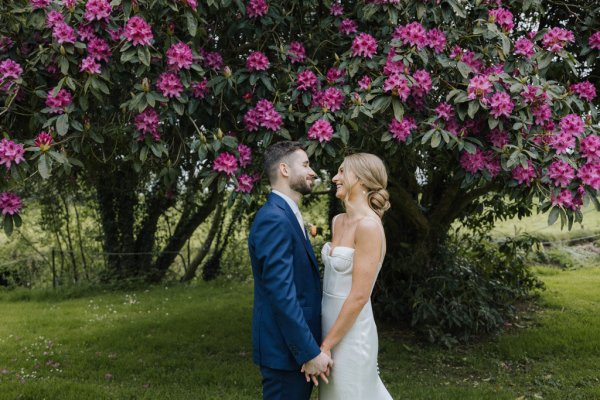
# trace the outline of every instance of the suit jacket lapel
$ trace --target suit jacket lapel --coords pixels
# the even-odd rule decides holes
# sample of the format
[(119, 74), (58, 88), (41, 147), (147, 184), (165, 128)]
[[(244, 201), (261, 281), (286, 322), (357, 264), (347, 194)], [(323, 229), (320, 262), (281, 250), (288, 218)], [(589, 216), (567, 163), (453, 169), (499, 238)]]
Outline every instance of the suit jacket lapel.
[(292, 223), (294, 233), (297, 235), (304, 245), (305, 248), (314, 267), (318, 271), (318, 264), (311, 244), (308, 238), (308, 234), (305, 236), (299, 224), (296, 217), (291, 209), (284, 199), (279, 196), (275, 194), (270, 194), (268, 200), (271, 201), (279, 207), (282, 208)]

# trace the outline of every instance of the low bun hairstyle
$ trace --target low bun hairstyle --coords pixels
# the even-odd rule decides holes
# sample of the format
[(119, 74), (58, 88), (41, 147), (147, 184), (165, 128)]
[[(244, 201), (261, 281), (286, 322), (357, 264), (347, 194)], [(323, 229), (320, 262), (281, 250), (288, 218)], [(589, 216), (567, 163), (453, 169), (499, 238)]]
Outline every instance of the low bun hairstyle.
[(381, 217), (390, 208), (389, 195), (387, 188), (387, 183), (388, 179), (387, 172), (382, 160), (374, 154), (366, 153), (357, 153), (345, 157), (344, 162), (345, 168), (351, 170), (368, 192), (367, 197), (370, 208)]

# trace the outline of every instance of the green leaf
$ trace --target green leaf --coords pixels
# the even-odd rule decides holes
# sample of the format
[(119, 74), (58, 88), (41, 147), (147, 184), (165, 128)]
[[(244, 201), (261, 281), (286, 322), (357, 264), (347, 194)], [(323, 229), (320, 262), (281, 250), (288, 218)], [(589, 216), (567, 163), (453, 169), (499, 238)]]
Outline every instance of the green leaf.
[(149, 49), (145, 46), (141, 47), (138, 47), (137, 52), (138, 57), (141, 62), (146, 66), (150, 66), (150, 54)]
[(560, 207), (556, 206), (554, 206), (548, 217), (548, 225), (551, 225), (555, 223), (559, 217)]
[(222, 140), (222, 143), (226, 146), (232, 149), (236, 148), (238, 143), (237, 139), (235, 137), (231, 136), (224, 136)]
[(3, 224), (4, 230), (6, 235), (9, 236), (12, 234), (13, 230), (13, 220), (11, 216), (10, 215), (6, 215), (3, 220)]
[(404, 109), (401, 103), (400, 103), (399, 99), (394, 99), (392, 102), (394, 113), (395, 118), (399, 121), (401, 121), (403, 117), (404, 113)]
[(461, 61), (460, 60), (457, 64), (457, 67), (463, 78), (468, 79), (468, 77), (472, 70), (471, 69), (467, 64)]
[(339, 129), (340, 139), (341, 137), (342, 142), (345, 145), (347, 145), (349, 140), (349, 136), (350, 136), (348, 128), (344, 125), (341, 125)]
[(47, 179), (50, 177), (51, 173), (51, 168), (50, 161), (46, 154), (43, 154), (39, 157), (38, 162), (38, 170), (40, 174), (40, 175), (43, 179)]
[(178, 102), (179, 101), (173, 101), (172, 104), (173, 108), (178, 115), (183, 115), (185, 110), (184, 105)]
[(544, 69), (548, 67), (552, 61), (555, 55), (552, 53), (548, 53), (546, 54), (538, 60), (538, 68), (540, 69)]
[(195, 37), (197, 32), (197, 28), (198, 24), (196, 19), (194, 15), (190, 12), (186, 12), (187, 27), (188, 31), (192, 37)]
[(143, 163), (146, 161), (148, 153), (148, 148), (147, 146), (143, 146), (140, 152), (139, 160)]
[(437, 148), (441, 142), (441, 135), (439, 131), (438, 131), (433, 134), (431, 142), (431, 147), (433, 148)]
[(475, 115), (479, 109), (480, 107), (479, 101), (477, 100), (473, 100), (475, 101), (471, 101), (468, 106), (468, 114), (471, 119), (474, 119)]
[(460, 6), (459, 6), (455, 0), (446, 0), (446, 1), (452, 8), (456, 15), (460, 16), (458, 17), (466, 18), (466, 15), (464, 9)]
[(267, 89), (271, 92), (275, 91), (274, 90), (274, 88), (270, 80), (267, 76), (262, 75), (261, 74), (260, 79)]
[(12, 217), (14, 224), (16, 227), (20, 227), (22, 224), (22, 220), (19, 214), (13, 214)]
[(62, 114), (57, 118), (56, 123), (56, 129), (59, 136), (64, 136), (68, 131), (69, 125), (69, 121), (68, 114)]

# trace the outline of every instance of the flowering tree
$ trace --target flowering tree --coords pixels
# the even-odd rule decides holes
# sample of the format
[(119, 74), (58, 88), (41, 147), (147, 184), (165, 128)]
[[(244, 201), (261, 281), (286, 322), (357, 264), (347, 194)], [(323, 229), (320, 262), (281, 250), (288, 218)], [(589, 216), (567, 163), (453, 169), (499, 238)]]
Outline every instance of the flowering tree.
[[(182, 239), (216, 204), (215, 197), (230, 183), (234, 196), (252, 196), (259, 172), (260, 150), (276, 139), (291, 138), (303, 140), (318, 167), (332, 170), (347, 152), (360, 149), (375, 152), (386, 160), (390, 173), (391, 210), (386, 221), (390, 242), (389, 255), (410, 254), (410, 261), (387, 269), (389, 274), (428, 274), (435, 248), (441, 244), (452, 222), (468, 213), (481, 213), (483, 203), (503, 211), (508, 200), (529, 211), (537, 203), (551, 223), (559, 219), (569, 226), (583, 218), (580, 209), (586, 198), (595, 202), (600, 183), (600, 143), (595, 102), (600, 36), (596, 2), (582, 2), (576, 25), (566, 25), (568, 19), (553, 1), (404, 0), (323, 1), (210, 0), (199, 6), (195, 0), (121, 1), (37, 1), (2, 4), (0, 79), (5, 106), (1, 111), (4, 134), (0, 152), (5, 177), (0, 202), (6, 230), (19, 221), (19, 188), (37, 170), (42, 178), (62, 179), (63, 174), (74, 173), (96, 186), (105, 230), (120, 233), (106, 239), (108, 249), (133, 243), (129, 249), (152, 249), (157, 217), (178, 201), (203, 195), (202, 205), (190, 205), (186, 212), (192, 222), (183, 224), (169, 250), (178, 250)], [(135, 191), (145, 191), (145, 213), (136, 226), (134, 212), (140, 201)], [(163, 272), (170, 259), (165, 251), (165, 260), (157, 269)]]

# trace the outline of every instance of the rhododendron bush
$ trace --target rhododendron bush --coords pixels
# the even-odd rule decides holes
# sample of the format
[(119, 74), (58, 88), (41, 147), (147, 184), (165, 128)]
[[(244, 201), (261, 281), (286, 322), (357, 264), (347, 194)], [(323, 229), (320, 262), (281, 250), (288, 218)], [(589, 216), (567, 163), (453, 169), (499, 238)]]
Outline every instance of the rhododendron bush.
[[(38, 1), (3, 2), (0, 32), (0, 95), (3, 101), (0, 152), (1, 185), (0, 204), (7, 232), (19, 219), (19, 212), (26, 203), (19, 194), (39, 179), (63, 180), (69, 173), (89, 182), (104, 199), (110, 190), (101, 186), (113, 172), (137, 177), (132, 189), (151, 186), (172, 204), (187, 195), (223, 192), (228, 186), (232, 196), (249, 198), (259, 192), (261, 151), (272, 141), (291, 138), (303, 141), (317, 168), (334, 169), (346, 153), (363, 149), (383, 156), (389, 168), (392, 209), (386, 222), (391, 234), (424, 260), (455, 220), (478, 209), (482, 200), (496, 194), (499, 200), (548, 211), (550, 223), (558, 219), (569, 226), (582, 219), (581, 205), (596, 198), (600, 183), (600, 142), (597, 121), (597, 58), (600, 53), (600, 27), (590, 7), (572, 27), (547, 18), (552, 6), (539, 0), (301, 1), (238, 0)], [(402, 248), (390, 245), (390, 255)]]

